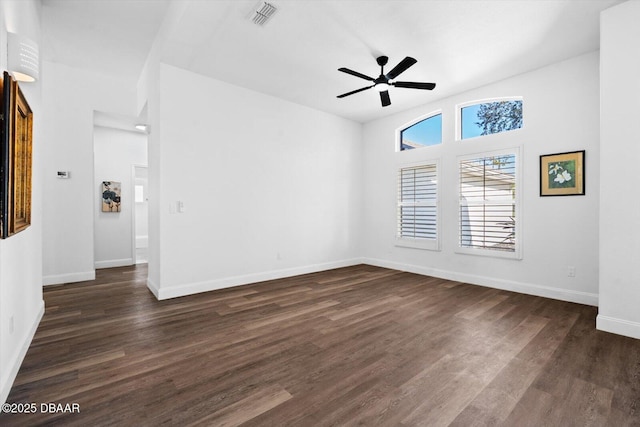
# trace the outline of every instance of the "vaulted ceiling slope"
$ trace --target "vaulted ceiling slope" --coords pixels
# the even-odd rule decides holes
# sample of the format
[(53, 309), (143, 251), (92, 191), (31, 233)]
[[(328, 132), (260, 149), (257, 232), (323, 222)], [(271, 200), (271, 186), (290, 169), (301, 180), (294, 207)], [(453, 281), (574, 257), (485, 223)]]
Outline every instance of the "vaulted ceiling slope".
[[(174, 0), (179, 7), (170, 8), (171, 0), (43, 0), (44, 59), (137, 80), (147, 55), (167, 14), (180, 10), (163, 47), (163, 62), (230, 83), (354, 120), (364, 122), (595, 50), (599, 48), (599, 13), (621, 0), (431, 0), (427, 1), (305, 0), (270, 0), (279, 10), (265, 26), (256, 26), (250, 18), (260, 2), (253, 0)], [(437, 82), (436, 90), (431, 91), (391, 88), (392, 106), (381, 108), (377, 92), (370, 90), (339, 100), (336, 95), (366, 86), (367, 81), (336, 71), (343, 66), (377, 78), (379, 71), (375, 57), (387, 54), (391, 68), (407, 55), (419, 61), (402, 75), (402, 80)]]

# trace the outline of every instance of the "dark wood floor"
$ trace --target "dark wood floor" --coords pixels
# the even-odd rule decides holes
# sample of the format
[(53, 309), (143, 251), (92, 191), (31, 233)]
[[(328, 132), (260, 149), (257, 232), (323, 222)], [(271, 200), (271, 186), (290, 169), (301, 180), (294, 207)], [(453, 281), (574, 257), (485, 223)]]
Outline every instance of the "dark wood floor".
[(79, 404), (80, 414), (0, 414), (0, 425), (182, 425), (315, 426), (334, 425), (400, 426), (477, 425), (534, 426), (640, 426), (640, 341), (594, 330), (595, 308), (368, 266), (358, 266), (157, 302), (145, 287), (145, 266), (100, 270), (96, 281), (45, 288), (46, 312), (7, 401), (11, 402)]

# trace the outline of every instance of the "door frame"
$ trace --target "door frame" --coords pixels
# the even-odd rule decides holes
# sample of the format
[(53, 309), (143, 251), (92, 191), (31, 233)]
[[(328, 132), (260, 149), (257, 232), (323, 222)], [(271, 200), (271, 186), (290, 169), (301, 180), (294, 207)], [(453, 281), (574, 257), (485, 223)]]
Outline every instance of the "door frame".
[[(132, 234), (131, 238), (132, 244), (132, 253), (133, 265), (137, 264), (136, 229), (136, 210), (137, 208), (135, 198), (136, 176), (136, 168), (144, 168), (148, 170), (148, 165), (136, 164), (132, 164), (132, 186), (131, 190), (132, 198), (132, 210), (131, 208), (132, 216)], [(147, 181), (148, 179), (148, 173), (147, 175)]]

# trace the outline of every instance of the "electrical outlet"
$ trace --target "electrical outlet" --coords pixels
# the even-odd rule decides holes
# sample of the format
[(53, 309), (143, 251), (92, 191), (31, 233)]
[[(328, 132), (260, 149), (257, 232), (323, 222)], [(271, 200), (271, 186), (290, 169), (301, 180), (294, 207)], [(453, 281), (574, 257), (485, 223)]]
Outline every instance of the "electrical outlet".
[(569, 266), (568, 269), (568, 277), (575, 277), (576, 275), (576, 268), (573, 266)]

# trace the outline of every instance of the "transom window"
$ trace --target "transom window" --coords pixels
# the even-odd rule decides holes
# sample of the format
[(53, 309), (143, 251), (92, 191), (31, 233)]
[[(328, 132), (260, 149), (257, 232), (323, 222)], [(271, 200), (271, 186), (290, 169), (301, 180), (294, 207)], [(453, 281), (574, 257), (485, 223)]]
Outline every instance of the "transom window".
[(523, 121), (523, 103), (521, 99), (512, 99), (510, 100), (502, 100), (491, 102), (481, 103), (465, 106), (460, 109), (461, 139), (473, 138), (479, 136), (493, 134), (518, 129), (522, 127)]
[(400, 150), (403, 151), (428, 146), (437, 145), (442, 143), (442, 114), (436, 114), (418, 122), (404, 129), (400, 133)]

